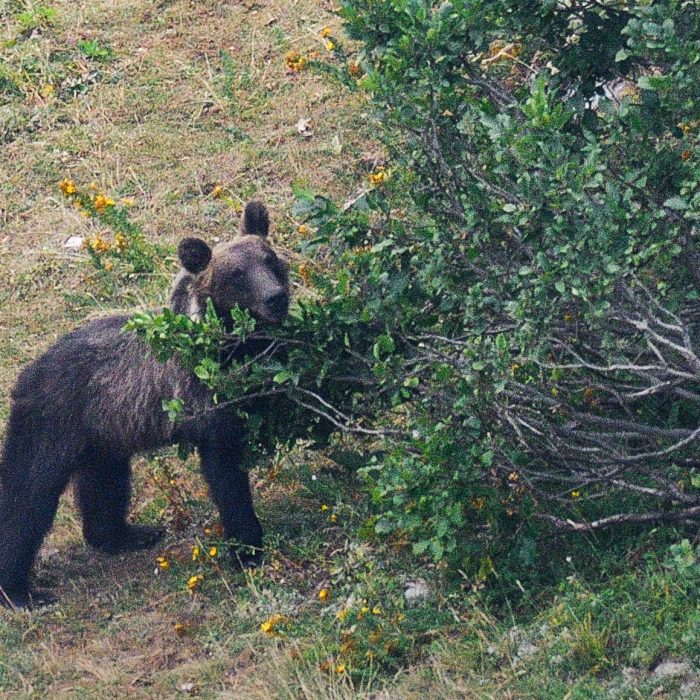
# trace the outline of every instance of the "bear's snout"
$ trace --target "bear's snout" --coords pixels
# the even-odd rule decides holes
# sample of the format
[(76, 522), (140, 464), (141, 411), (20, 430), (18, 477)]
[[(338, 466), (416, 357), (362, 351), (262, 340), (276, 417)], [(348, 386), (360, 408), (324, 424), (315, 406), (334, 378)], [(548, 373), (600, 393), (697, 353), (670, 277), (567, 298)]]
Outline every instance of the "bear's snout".
[(272, 320), (279, 321), (287, 316), (289, 305), (289, 299), (288, 294), (284, 291), (279, 291), (266, 299), (266, 311)]

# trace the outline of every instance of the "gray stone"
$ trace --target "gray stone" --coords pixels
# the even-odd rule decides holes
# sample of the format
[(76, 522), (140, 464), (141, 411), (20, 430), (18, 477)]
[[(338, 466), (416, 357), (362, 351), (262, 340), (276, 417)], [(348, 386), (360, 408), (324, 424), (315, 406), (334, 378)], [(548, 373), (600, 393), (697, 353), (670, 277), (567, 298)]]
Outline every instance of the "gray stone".
[(689, 700), (700, 700), (700, 679), (694, 678), (683, 683), (679, 690), (680, 697)]
[(656, 678), (664, 678), (682, 676), (688, 674), (691, 669), (689, 663), (685, 662), (666, 661), (661, 663), (654, 669), (653, 674)]
[(521, 661), (530, 657), (534, 656), (540, 650), (537, 646), (526, 640), (519, 644), (516, 654), (516, 661)]
[(417, 579), (407, 583), (404, 592), (404, 597), (407, 605), (413, 605), (418, 603), (422, 600), (430, 596), (430, 590), (426, 582), (422, 579)]

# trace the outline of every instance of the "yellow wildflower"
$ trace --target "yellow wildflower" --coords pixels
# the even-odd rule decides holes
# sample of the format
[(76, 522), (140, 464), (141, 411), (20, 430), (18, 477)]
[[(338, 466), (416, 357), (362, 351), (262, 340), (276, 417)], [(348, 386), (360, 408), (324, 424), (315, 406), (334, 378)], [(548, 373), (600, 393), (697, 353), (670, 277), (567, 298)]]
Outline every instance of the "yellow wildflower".
[(325, 45), (326, 49), (330, 52), (334, 51), (336, 47), (335, 43), (332, 40), (328, 39), (325, 43)]
[(218, 550), (216, 546), (212, 546), (209, 550), (209, 556), (213, 558), (217, 556), (217, 554)]
[(337, 665), (335, 669), (337, 674), (344, 674), (346, 671), (346, 665), (342, 663), (341, 663)]
[(303, 56), (296, 50), (290, 50), (285, 56), (285, 62), (289, 70), (295, 72), (299, 72), (304, 69), (307, 63), (307, 59)]
[(115, 246), (117, 250), (122, 251), (128, 247), (129, 241), (125, 235), (121, 233), (117, 233), (115, 236)]
[(280, 613), (276, 613), (269, 618), (264, 622), (260, 624), (260, 629), (262, 632), (271, 636), (275, 636), (277, 633), (277, 627), (282, 623), (286, 621), (286, 617)]
[(303, 224), (298, 227), (297, 231), (298, 231), (299, 235), (303, 236), (307, 236), (310, 232), (310, 227), (305, 224)]
[(380, 166), (375, 171), (375, 172), (369, 175), (369, 181), (373, 186), (377, 187), (383, 184), (388, 179), (389, 175), (384, 167)]
[(211, 194), (213, 198), (220, 198), (224, 192), (224, 189), (222, 185), (216, 185), (213, 190)]
[(45, 98), (51, 97), (55, 93), (55, 88), (51, 83), (45, 84), (41, 86), (40, 91), (40, 95)]
[(97, 234), (94, 238), (86, 240), (85, 245), (89, 248), (96, 253), (105, 253), (109, 251), (111, 247), (110, 243)]
[(336, 617), (339, 621), (343, 621), (348, 615), (350, 611), (348, 607), (344, 607), (336, 613)]
[(328, 589), (326, 588), (321, 588), (318, 593), (318, 597), (320, 601), (325, 602), (328, 600), (330, 593)]
[(199, 559), (200, 553), (200, 547), (197, 545), (195, 545), (192, 550), (192, 561), (195, 561)]
[(103, 267), (106, 271), (110, 271), (113, 269), (113, 265), (112, 261), (108, 260), (104, 262)]
[(115, 205), (115, 201), (109, 198), (102, 194), (98, 194), (94, 201), (94, 207), (98, 212), (102, 212), (106, 207)]
[(187, 584), (187, 588), (192, 594), (204, 579), (204, 575), (193, 575), (188, 579)]
[(575, 499), (580, 497), (580, 492), (577, 490), (575, 490), (571, 492), (571, 496), (574, 500)]
[(329, 516), (329, 521), (332, 523), (336, 523), (337, 521), (338, 516), (335, 514), (333, 514)]
[(59, 188), (65, 196), (69, 196), (75, 193), (77, 190), (76, 186), (74, 182), (68, 178), (64, 178), (59, 185)]
[(321, 30), (320, 34), (322, 38), (326, 38), (330, 36), (332, 32), (330, 28), (329, 27), (325, 27)]
[(372, 610), (372, 614), (377, 615), (381, 615), (382, 613), (382, 611), (380, 607), (379, 606), (375, 606)]
[(161, 570), (167, 570), (171, 567), (170, 566), (169, 562), (166, 557), (160, 556), (156, 558), (156, 559), (158, 566)]
[(134, 199), (132, 198), (124, 198), (121, 200), (121, 204), (126, 207), (132, 207), (134, 203)]
[(321, 507), (321, 511), (324, 512), (328, 510), (328, 505), (324, 504), (322, 504)]

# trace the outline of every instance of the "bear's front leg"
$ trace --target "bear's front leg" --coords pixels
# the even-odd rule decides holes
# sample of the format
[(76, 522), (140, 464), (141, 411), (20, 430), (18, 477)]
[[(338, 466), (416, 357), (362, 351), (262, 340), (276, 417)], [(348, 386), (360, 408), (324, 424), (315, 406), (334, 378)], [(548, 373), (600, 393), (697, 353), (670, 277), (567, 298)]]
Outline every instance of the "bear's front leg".
[(199, 446), (202, 471), (208, 485), (212, 499), (219, 510), (225, 537), (235, 543), (232, 554), (242, 567), (257, 566), (262, 558), (262, 545), (263, 531), (254, 510), (248, 474), (239, 468), (242, 448), (240, 443), (214, 434)]

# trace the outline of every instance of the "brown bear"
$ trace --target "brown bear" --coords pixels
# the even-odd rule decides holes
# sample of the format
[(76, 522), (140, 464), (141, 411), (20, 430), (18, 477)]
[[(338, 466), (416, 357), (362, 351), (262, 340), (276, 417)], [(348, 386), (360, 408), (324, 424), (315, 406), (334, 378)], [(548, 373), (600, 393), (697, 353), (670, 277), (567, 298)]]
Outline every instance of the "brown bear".
[[(240, 467), (245, 425), (234, 411), (212, 408), (212, 393), (175, 358), (160, 364), (135, 334), (122, 331), (128, 316), (112, 316), (92, 321), (59, 339), (51, 348), (22, 371), (11, 396), (12, 404), (0, 469), (0, 602), (19, 607), (49, 602), (50, 595), (30, 590), (29, 575), (35, 556), (53, 521), (60, 496), (72, 479), (87, 544), (103, 552), (116, 553), (153, 546), (164, 533), (160, 528), (131, 525), (127, 520), (130, 489), (130, 459), (137, 453), (185, 441), (197, 446), (203, 473), (221, 517), (225, 537), (239, 544), (238, 555), (243, 564), (256, 564), (261, 552), (262, 530), (253, 506), (247, 474)], [(184, 269), (177, 275), (168, 305), (176, 312), (199, 318), (210, 298), (220, 318), (231, 322), (231, 309), (237, 304), (263, 324), (278, 324), (287, 316), (289, 301), (288, 268), (268, 243), (269, 216), (265, 206), (253, 201), (245, 207), (239, 236), (212, 249), (199, 238), (186, 238), (179, 244), (178, 255)], [(191, 417), (173, 424), (163, 410), (163, 400), (182, 398)], [(242, 346), (236, 353), (244, 357), (246, 349)]]

